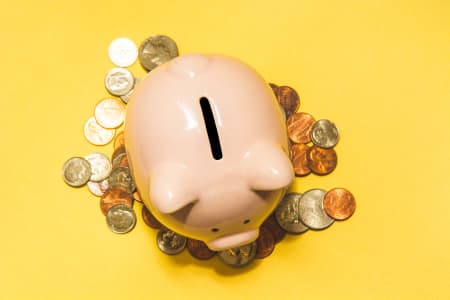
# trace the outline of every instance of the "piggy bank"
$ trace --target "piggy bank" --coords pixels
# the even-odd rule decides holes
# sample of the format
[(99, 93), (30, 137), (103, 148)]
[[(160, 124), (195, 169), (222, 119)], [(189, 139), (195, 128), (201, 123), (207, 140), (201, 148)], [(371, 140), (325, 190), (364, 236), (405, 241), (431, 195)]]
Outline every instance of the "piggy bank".
[(157, 219), (168, 228), (187, 237), (204, 241), (211, 250), (222, 250), (250, 243), (258, 237), (259, 227), (275, 208), (295, 177), (289, 155), (289, 148), (283, 112), (267, 82), (252, 68), (237, 59), (220, 55), (187, 54), (178, 57), (152, 70), (137, 86), (128, 104), (125, 127), (125, 145), (133, 178), (144, 203)]

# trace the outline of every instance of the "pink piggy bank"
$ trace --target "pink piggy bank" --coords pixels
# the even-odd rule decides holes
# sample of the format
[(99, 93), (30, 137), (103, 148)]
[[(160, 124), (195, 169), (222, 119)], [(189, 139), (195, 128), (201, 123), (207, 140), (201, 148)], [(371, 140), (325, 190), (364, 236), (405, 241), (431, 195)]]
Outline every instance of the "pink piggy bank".
[(187, 54), (176, 58), (154, 69), (139, 83), (128, 105), (125, 127), (125, 143), (133, 178), (145, 204), (159, 221), (173, 231), (194, 239), (203, 240), (211, 250), (222, 250), (250, 243), (258, 237), (259, 227), (275, 208), (293, 180), (294, 174), (289, 155), (288, 140), (283, 113), (270, 87), (256, 71), (239, 60), (227, 56), (215, 55)]

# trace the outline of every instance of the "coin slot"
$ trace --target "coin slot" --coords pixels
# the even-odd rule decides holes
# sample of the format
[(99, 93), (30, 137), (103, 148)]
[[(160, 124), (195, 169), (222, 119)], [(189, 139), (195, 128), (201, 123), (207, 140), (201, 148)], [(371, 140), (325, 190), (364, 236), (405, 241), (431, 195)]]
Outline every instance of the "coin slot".
[(242, 223), (247, 224), (251, 221), (248, 219), (247, 219)]
[(217, 232), (220, 230), (217, 228), (212, 228), (211, 231), (213, 232)]
[(217, 129), (215, 121), (209, 101), (206, 97), (200, 97), (200, 103), (207, 132), (210, 144), (211, 151), (214, 159), (219, 160), (223, 158), (221, 146)]

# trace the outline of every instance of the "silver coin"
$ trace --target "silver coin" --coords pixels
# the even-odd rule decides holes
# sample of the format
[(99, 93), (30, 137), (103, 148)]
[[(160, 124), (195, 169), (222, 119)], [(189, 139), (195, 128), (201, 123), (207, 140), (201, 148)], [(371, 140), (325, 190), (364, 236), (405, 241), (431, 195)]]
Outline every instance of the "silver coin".
[(141, 64), (147, 71), (151, 71), (158, 66), (178, 56), (178, 49), (176, 44), (170, 37), (163, 35), (154, 35), (149, 37), (140, 45), (138, 53), (138, 57)]
[(319, 189), (313, 189), (304, 193), (299, 202), (299, 214), (302, 222), (307, 226), (312, 229), (317, 229), (315, 230), (323, 229), (331, 225), (335, 221), (327, 215), (323, 207), (323, 201), (326, 191)]
[(131, 91), (134, 85), (134, 78), (131, 72), (124, 68), (113, 68), (106, 74), (105, 79), (105, 86), (108, 92), (113, 95), (117, 96), (121, 96), (126, 94)]
[(121, 100), (126, 104), (130, 101), (132, 94), (133, 94), (136, 87), (139, 83), (142, 80), (139, 78), (135, 78), (135, 81), (133, 89), (128, 92), (127, 94), (120, 96)]
[(112, 63), (120, 67), (127, 67), (132, 65), (136, 61), (138, 53), (137, 52), (137, 46), (132, 40), (128, 38), (123, 37), (119, 38), (113, 40), (109, 46), (108, 50), (108, 54), (110, 59)]
[(286, 231), (290, 233), (296, 233), (294, 234), (302, 233), (308, 230), (308, 227), (304, 225), (301, 221), (299, 213), (299, 202), (302, 196), (300, 193), (286, 193), (276, 210), (275, 215), (277, 221), (282, 228)]
[(163, 252), (170, 255), (174, 255), (179, 253), (183, 251), (186, 246), (187, 238), (176, 233), (168, 229), (164, 228), (159, 231), (157, 237), (157, 244), (159, 249)]
[(91, 168), (91, 175), (90, 180), (98, 182), (103, 180), (109, 176), (111, 172), (112, 168), (112, 165), (109, 159), (105, 154), (97, 152), (94, 152), (89, 154), (84, 157), (90, 164)]
[(89, 191), (94, 195), (98, 197), (101, 197), (109, 187), (109, 183), (107, 179), (104, 180), (100, 182), (88, 181), (87, 184)]
[(324, 148), (330, 148), (334, 147), (337, 143), (339, 139), (339, 133), (337, 128), (334, 123), (326, 119), (322, 119), (315, 122), (310, 132), (310, 136), (313, 143), (318, 146)]
[(112, 168), (115, 169), (116, 169), (124, 157), (127, 155), (126, 152), (123, 152), (117, 155), (116, 156), (113, 160), (112, 163)]
[(252, 262), (255, 258), (256, 254), (257, 246), (256, 242), (252, 242), (252, 243), (242, 246), (225, 250), (223, 251), (219, 251), (218, 254), (219, 258), (227, 265), (234, 267), (242, 267), (247, 265)]
[(112, 232), (117, 233), (121, 233), (121, 234), (130, 232), (134, 227), (136, 223), (136, 215), (133, 209), (127, 205), (123, 204), (118, 204), (113, 206), (107, 211), (106, 218), (107, 223)]
[(88, 182), (91, 175), (91, 167), (88, 161), (81, 157), (72, 157), (65, 162), (63, 166), (63, 178), (66, 183), (71, 186), (76, 187), (82, 186)]
[(109, 143), (113, 138), (115, 134), (115, 129), (108, 129), (104, 128), (97, 123), (95, 117), (93, 116), (86, 121), (84, 128), (84, 133), (86, 138), (91, 144), (96, 145), (105, 145)]
[(125, 118), (126, 108), (120, 100), (112, 98), (107, 98), (100, 101), (96, 106), (94, 112), (94, 116), (98, 124), (103, 127), (110, 129), (119, 127), (123, 123)]
[(118, 167), (113, 170), (110, 175), (108, 179), (109, 183), (109, 187), (117, 187), (122, 189), (129, 193), (131, 193), (135, 190), (135, 186), (134, 182), (132, 178), (128, 167)]

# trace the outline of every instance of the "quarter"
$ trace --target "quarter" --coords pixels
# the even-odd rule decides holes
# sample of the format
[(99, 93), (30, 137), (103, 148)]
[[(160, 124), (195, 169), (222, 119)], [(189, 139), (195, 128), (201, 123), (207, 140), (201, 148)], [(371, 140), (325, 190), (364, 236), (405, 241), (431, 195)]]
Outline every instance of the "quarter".
[(218, 254), (219, 258), (227, 265), (233, 267), (241, 267), (245, 266), (249, 264), (254, 260), (256, 256), (257, 246), (256, 242), (249, 243), (251, 244), (229, 249), (223, 251), (219, 251)]
[(299, 202), (299, 214), (302, 221), (305, 225), (312, 229), (320, 230), (325, 228), (331, 225), (335, 221), (327, 215), (323, 207), (323, 201), (326, 191), (319, 189), (313, 189), (304, 193)]
[(299, 209), (299, 203), (302, 196), (300, 193), (286, 193), (276, 210), (275, 215), (276, 219), (281, 227), (288, 232), (296, 234), (302, 233), (308, 230), (308, 227), (304, 225), (300, 218)]
[(157, 244), (159, 249), (163, 252), (169, 255), (174, 255), (182, 252), (186, 246), (187, 238), (176, 233), (168, 229), (164, 228), (158, 232), (157, 239)]

